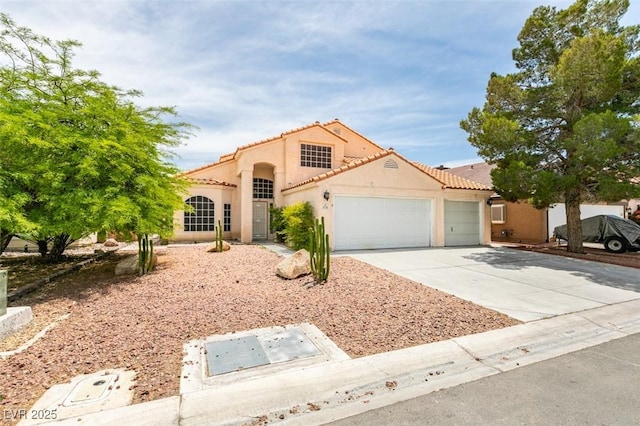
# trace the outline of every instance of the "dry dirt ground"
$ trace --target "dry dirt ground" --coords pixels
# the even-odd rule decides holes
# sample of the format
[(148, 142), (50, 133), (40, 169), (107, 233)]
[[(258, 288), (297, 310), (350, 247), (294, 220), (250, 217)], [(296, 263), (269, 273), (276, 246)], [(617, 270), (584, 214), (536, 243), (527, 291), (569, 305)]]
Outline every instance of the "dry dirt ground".
[(219, 334), (262, 327), (306, 322), (313, 323), (353, 358), (519, 324), (516, 320), (347, 257), (333, 258), (329, 282), (306, 290), (309, 276), (287, 281), (275, 276), (275, 268), (283, 257), (257, 245), (233, 245), (229, 252), (207, 254), (203, 245), (185, 247), (170, 247), (160, 254), (157, 269), (148, 276), (114, 277), (114, 267), (120, 258), (117, 254), (49, 284), (15, 302), (15, 306), (31, 306), (35, 317), (30, 327), (0, 343), (0, 352), (14, 350), (56, 319), (58, 324), (27, 349), (0, 361), (0, 404), (6, 409), (29, 408), (50, 386), (65, 382), (75, 376), (120, 367), (134, 370), (137, 374), (134, 401), (141, 402), (178, 394), (183, 344), (193, 339)]

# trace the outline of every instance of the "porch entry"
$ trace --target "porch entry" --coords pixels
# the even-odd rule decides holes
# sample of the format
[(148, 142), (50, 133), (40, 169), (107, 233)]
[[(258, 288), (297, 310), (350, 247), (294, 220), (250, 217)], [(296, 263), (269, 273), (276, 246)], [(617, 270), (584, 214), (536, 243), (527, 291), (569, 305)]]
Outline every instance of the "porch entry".
[(268, 236), (269, 227), (268, 212), (269, 203), (265, 201), (253, 201), (252, 228), (252, 240), (266, 240)]

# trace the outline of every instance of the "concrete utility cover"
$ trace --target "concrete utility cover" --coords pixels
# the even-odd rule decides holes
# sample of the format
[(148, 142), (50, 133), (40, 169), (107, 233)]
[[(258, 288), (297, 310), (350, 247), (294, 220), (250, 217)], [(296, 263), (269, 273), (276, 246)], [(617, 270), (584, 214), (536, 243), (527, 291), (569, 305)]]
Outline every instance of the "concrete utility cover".
[(205, 344), (209, 376), (217, 375), (248, 368), (269, 364), (270, 362), (265, 352), (259, 342), (256, 336), (247, 336), (240, 338), (236, 338), (223, 341), (212, 342)]
[(107, 397), (113, 388), (113, 385), (118, 378), (117, 374), (110, 374), (102, 376), (96, 377), (91, 377), (81, 380), (74, 388), (65, 400), (64, 399), (63, 405), (68, 406), (83, 403), (95, 402)]
[[(57, 384), (48, 389), (36, 403), (29, 409), (29, 413), (46, 412), (56, 412), (55, 422), (99, 411), (127, 406), (133, 402), (133, 388), (135, 377), (135, 372), (131, 370), (119, 369), (109, 369), (86, 375), (79, 375), (65, 383)], [(19, 423), (23, 425), (28, 425), (44, 423), (48, 421), (40, 419), (35, 416), (31, 416)]]
[(205, 345), (208, 370), (209, 376), (213, 376), (274, 363), (278, 363), (322, 354), (317, 347), (313, 344), (302, 330), (294, 328), (283, 331), (274, 331), (225, 340), (209, 342)]
[(180, 383), (180, 393), (184, 394), (218, 386), (224, 384), (242, 381), (284, 370), (302, 368), (319, 363), (345, 359), (349, 359), (348, 355), (338, 347), (316, 327), (307, 323), (269, 327), (225, 334), (210, 336), (205, 339), (192, 340), (184, 345), (184, 354)]
[(267, 355), (271, 363), (283, 362), (301, 358), (319, 355), (321, 354), (320, 350), (312, 343), (304, 332), (298, 328), (292, 328), (283, 332), (267, 334), (257, 337), (264, 348)]

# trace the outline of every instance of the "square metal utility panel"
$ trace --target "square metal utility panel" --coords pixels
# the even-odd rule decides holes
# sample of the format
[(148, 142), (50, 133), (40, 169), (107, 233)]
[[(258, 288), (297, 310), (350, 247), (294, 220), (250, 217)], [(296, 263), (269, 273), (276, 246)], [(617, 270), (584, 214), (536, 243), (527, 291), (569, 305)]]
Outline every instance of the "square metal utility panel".
[(187, 342), (184, 346), (184, 354), (180, 380), (180, 393), (185, 394), (226, 384), (247, 380), (257, 376), (290, 369), (301, 368), (325, 362), (349, 359), (348, 355), (337, 346), (314, 325), (306, 323), (281, 326), (274, 326), (210, 336), (205, 339), (198, 339)]
[(244, 337), (206, 343), (205, 348), (208, 367), (208, 376), (218, 375), (240, 370), (269, 364), (270, 361), (256, 336), (251, 335)]
[(208, 371), (208, 377), (265, 365), (284, 362), (302, 358), (315, 356), (323, 354), (300, 328), (290, 328), (282, 331), (269, 331), (252, 335), (209, 342), (205, 343), (205, 349)]
[(275, 333), (267, 333), (257, 337), (262, 345), (271, 363), (275, 363), (284, 362), (306, 357), (321, 355), (322, 353), (313, 343), (303, 331), (299, 328), (291, 328), (284, 331)]

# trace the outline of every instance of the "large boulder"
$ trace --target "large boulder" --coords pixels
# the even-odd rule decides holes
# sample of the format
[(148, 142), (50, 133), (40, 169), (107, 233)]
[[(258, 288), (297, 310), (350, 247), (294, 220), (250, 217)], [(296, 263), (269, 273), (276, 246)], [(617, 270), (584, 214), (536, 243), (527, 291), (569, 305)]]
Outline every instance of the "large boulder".
[[(226, 251), (230, 250), (231, 247), (229, 243), (223, 240), (222, 243), (222, 251)], [(210, 253), (217, 252), (217, 248), (215, 243), (214, 243), (205, 250)]]
[(106, 241), (102, 244), (106, 247), (118, 247), (119, 245), (119, 243), (114, 239), (112, 238), (108, 238), (110, 239), (104, 240)]
[(310, 264), (310, 255), (308, 251), (304, 249), (301, 249), (289, 257), (284, 259), (277, 265), (276, 274), (281, 277), (288, 279), (293, 279), (311, 273)]

